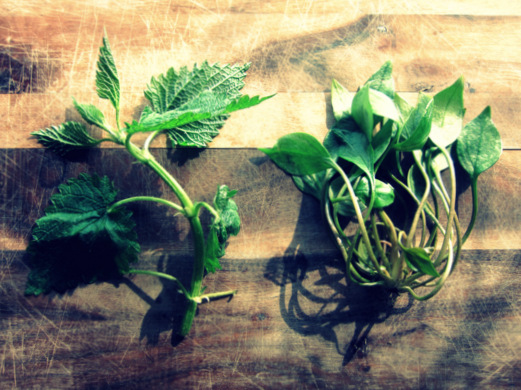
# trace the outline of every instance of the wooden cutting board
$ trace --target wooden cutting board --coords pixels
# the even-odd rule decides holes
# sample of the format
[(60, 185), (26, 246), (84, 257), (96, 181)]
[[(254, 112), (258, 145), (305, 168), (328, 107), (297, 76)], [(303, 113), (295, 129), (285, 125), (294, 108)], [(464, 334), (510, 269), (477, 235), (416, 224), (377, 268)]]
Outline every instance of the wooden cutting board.
[[(317, 0), (269, 1), (221, 0), (184, 1), (3, 1), (0, 7), (0, 319), (0, 388), (175, 388), (247, 389), (252, 388), (302, 389), (311, 388), (499, 388), (521, 386), (520, 263), (521, 179), (519, 166), (521, 139), (516, 124), (520, 121), (521, 85), (521, 6), (513, 1), (434, 2)], [(40, 149), (28, 133), (76, 117), (70, 98), (108, 108), (95, 94), (94, 79), (98, 48), (105, 28), (109, 37), (122, 82), (123, 120), (136, 119), (145, 103), (142, 92), (151, 76), (206, 60), (223, 63), (252, 62), (244, 93), (277, 96), (261, 105), (232, 115), (209, 149), (196, 153), (157, 147), (154, 152), (194, 198), (209, 201), (221, 182), (239, 190), (236, 199), (243, 223), (240, 235), (231, 240), (221, 271), (204, 279), (209, 291), (239, 288), (235, 298), (201, 305), (191, 333), (182, 343), (173, 345), (172, 334), (178, 322), (174, 312), (179, 303), (173, 286), (141, 275), (117, 286), (100, 284), (77, 289), (71, 294), (32, 298), (22, 295), (28, 270), (23, 255), (31, 229), (60, 183), (85, 171), (111, 176), (124, 195), (172, 196), (145, 168), (133, 164), (123, 149), (100, 148), (72, 161)], [(329, 85), (334, 77), (353, 92), (387, 59), (392, 59), (397, 89), (412, 100), (418, 91), (438, 92), (463, 74), (468, 119), (489, 104), (506, 148), (499, 162), (480, 179), (480, 214), (459, 266), (442, 291), (432, 300), (419, 304), (402, 295), (391, 305), (380, 292), (346, 284), (340, 257), (325, 233), (314, 200), (305, 196), (256, 148), (271, 145), (283, 134), (301, 130), (322, 138), (332, 124)], [(189, 277), (191, 244), (186, 224), (161, 207), (134, 205), (142, 251), (140, 268), (164, 270)], [(471, 208), (468, 190), (459, 197), (459, 213), (466, 216)]]

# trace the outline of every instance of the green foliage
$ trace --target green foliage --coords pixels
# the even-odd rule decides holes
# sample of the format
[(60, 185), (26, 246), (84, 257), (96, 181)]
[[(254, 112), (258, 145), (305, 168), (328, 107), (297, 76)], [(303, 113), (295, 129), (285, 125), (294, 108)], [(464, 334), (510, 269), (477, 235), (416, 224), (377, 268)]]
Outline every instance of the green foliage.
[(231, 191), (227, 186), (223, 185), (219, 187), (214, 200), (214, 207), (218, 214), (211, 225), (207, 241), (205, 266), (208, 272), (212, 273), (221, 268), (221, 266), (218, 259), (224, 256), (227, 241), (230, 236), (236, 236), (240, 230), (240, 217), (238, 212), (238, 208), (233, 198), (237, 191)]
[[(219, 258), (223, 256), (228, 238), (239, 233), (240, 221), (236, 203), (231, 198), (236, 194), (225, 186), (220, 186), (213, 207), (203, 202), (194, 203), (177, 181), (152, 155), (150, 146), (159, 134), (166, 134), (174, 146), (205, 147), (218, 133), (230, 113), (256, 105), (271, 97), (245, 96), (240, 94), (249, 65), (210, 65), (206, 62), (190, 71), (185, 67), (178, 71), (170, 68), (166, 74), (152, 79), (144, 95), (152, 104), (144, 108), (138, 121), (120, 126), (120, 81), (108, 40), (104, 37), (97, 64), (96, 89), (99, 97), (110, 101), (115, 111), (115, 124), (109, 124), (103, 112), (92, 104), (82, 104), (73, 99), (74, 106), (86, 123), (100, 128), (106, 134), (106, 138), (94, 138), (83, 123), (68, 122), (32, 133), (41, 144), (58, 153), (62, 154), (95, 146), (102, 142), (111, 142), (125, 146), (130, 155), (156, 173), (177, 197), (179, 204), (166, 199), (144, 196), (116, 200), (117, 192), (108, 178), (83, 174), (60, 187), (58, 193), (53, 196), (44, 216), (37, 221), (28, 250), (30, 271), (27, 283), (26, 294), (33, 295), (46, 294), (55, 291), (62, 293), (83, 284), (106, 281), (116, 281), (126, 274), (150, 275), (166, 279), (176, 284), (180, 293), (188, 300), (179, 333), (183, 337), (189, 332), (198, 304), (213, 298), (234, 295), (236, 291), (227, 291), (204, 294), (202, 283), (205, 269), (210, 272), (220, 269)], [(177, 213), (187, 218), (191, 227), (194, 244), (194, 262), (190, 288), (185, 287), (175, 276), (156, 271), (135, 269), (130, 266), (137, 261), (139, 249), (131, 213), (124, 208), (125, 204), (139, 201), (153, 202), (170, 207)], [(214, 216), (206, 238), (199, 213), (203, 206)], [(135, 133), (148, 133), (147, 139), (140, 146), (131, 141)]]
[[(391, 63), (387, 62), (353, 95), (333, 80), (331, 94), (333, 110), (336, 121), (323, 141), (325, 152), (314, 137), (297, 133), (283, 136), (272, 149), (262, 149), (281, 168), (291, 175), (297, 187), (302, 191), (318, 199), (326, 222), (346, 262), (348, 279), (361, 285), (370, 286), (380, 285), (399, 292), (407, 292), (417, 299), (423, 300), (434, 296), (442, 287), (458, 261), (463, 244), (472, 230), (477, 212), (477, 176), (494, 164), (501, 154), (501, 138), (490, 118), (490, 108), (486, 109), (462, 129), (464, 112), (463, 95), (464, 82), (462, 78), (433, 97), (420, 92), (416, 106), (411, 105), (395, 91)], [(471, 221), (463, 235), (456, 210), (456, 181), (453, 154), (470, 176), (472, 185), (473, 205)], [(351, 223), (356, 226), (355, 235), (347, 236)], [(448, 186), (441, 176), (442, 171), (448, 171)], [(449, 153), (453, 145), (457, 153)]]
[(37, 295), (54, 290), (60, 292), (75, 288), (81, 284), (111, 280), (128, 273), (131, 263), (136, 261), (140, 249), (137, 240), (137, 235), (134, 229), (135, 225), (130, 212), (122, 207), (109, 213), (109, 207), (115, 200), (117, 191), (107, 177), (90, 176), (82, 174), (76, 179), (72, 179), (59, 187), (59, 192), (52, 196), (50, 205), (43, 216), (36, 223), (29, 247), (31, 271), (28, 278), (26, 293)]
[(119, 110), (120, 106), (120, 84), (117, 70), (108, 39), (107, 37), (103, 37), (103, 44), (100, 48), (100, 53), (97, 65), (98, 69), (96, 73), (96, 84), (98, 96), (103, 99), (108, 99), (116, 110)]
[(331, 167), (332, 163), (331, 156), (325, 147), (311, 135), (304, 133), (293, 133), (288, 135), (281, 137), (273, 148), (260, 149), (265, 153), (282, 169), (291, 174), (301, 176), (315, 174)]
[(35, 136), (42, 145), (47, 148), (60, 155), (64, 155), (71, 152), (97, 146), (101, 141), (90, 136), (86, 128), (83, 124), (76, 122), (66, 122), (58, 126), (52, 126), (49, 128), (30, 133)]

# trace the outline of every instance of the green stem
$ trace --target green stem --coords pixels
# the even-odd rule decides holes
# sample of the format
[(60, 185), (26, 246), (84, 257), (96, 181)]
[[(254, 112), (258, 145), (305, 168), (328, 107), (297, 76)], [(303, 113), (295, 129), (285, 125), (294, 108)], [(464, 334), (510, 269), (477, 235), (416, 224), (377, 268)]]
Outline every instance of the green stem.
[(185, 210), (181, 206), (174, 203), (165, 199), (151, 196), (136, 196), (121, 200), (113, 204), (107, 211), (108, 213), (112, 212), (117, 208), (125, 204), (138, 201), (148, 201), (166, 205), (185, 215)]
[(218, 292), (207, 294), (192, 298), (196, 303), (200, 304), (205, 302), (209, 302), (210, 300), (217, 299), (229, 296), (234, 296), (237, 292), (237, 290), (227, 290), (229, 291)]
[(127, 272), (130, 274), (137, 274), (148, 275), (157, 277), (172, 281), (176, 283), (185, 297), (190, 298), (190, 294), (179, 280), (173, 276), (169, 274), (164, 273), (157, 271), (141, 270), (135, 269), (131, 269)]
[(425, 181), (425, 190), (416, 212), (413, 219), (407, 238), (406, 246), (411, 247), (412, 245), (412, 241), (415, 235), (418, 221), (423, 211), (429, 195), (430, 191), (430, 179), (428, 175), (421, 162), (415, 153), (413, 153), (414, 158), (416, 165), (420, 171)]
[(130, 153), (139, 161), (145, 165), (149, 166), (170, 188), (175, 194), (179, 200), (186, 216), (190, 224), (194, 247), (194, 256), (193, 269), (190, 290), (188, 294), (190, 298), (182, 322), (180, 333), (181, 336), (186, 336), (190, 330), (196, 312), (197, 304), (192, 298), (200, 296), (204, 273), (205, 251), (205, 243), (204, 232), (200, 220), (193, 204), (188, 195), (173, 176), (158, 162), (148, 150), (144, 150), (139, 148), (130, 141), (131, 135), (129, 134), (125, 140), (125, 144)]
[(462, 239), (462, 241), (461, 246), (465, 243), (473, 229), (475, 224), (478, 211), (478, 201), (477, 180), (477, 176), (473, 177), (471, 183), (473, 206), (471, 219)]
[[(353, 204), (354, 209), (358, 220), (359, 226), (360, 231), (368, 252), (371, 261), (375, 269), (382, 279), (388, 282), (391, 278), (387, 271), (383, 272), (375, 255), (370, 241), (368, 233), (365, 226), (365, 220), (363, 216), (360, 208), (353, 188), (351, 184), (349, 179), (343, 170), (336, 162), (332, 161), (332, 166), (340, 175), (344, 181), (346, 185)], [(368, 207), (369, 211), (371, 207)]]

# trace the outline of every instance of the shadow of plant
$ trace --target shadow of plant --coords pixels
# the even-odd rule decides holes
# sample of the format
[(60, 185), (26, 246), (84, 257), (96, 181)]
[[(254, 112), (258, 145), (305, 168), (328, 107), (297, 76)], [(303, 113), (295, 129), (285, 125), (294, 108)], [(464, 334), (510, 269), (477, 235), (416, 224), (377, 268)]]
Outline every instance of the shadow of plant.
[[(404, 313), (412, 306), (412, 301), (402, 308), (395, 307), (396, 295), (378, 287), (369, 288), (346, 282), (345, 263), (332, 250), (324, 254), (318, 253), (312, 240), (299, 242), (306, 233), (298, 231), (304, 226), (310, 226), (309, 220), (304, 224), (301, 219), (310, 219), (310, 208), (317, 208), (312, 199), (304, 196), (294, 238), (283, 257), (272, 258), (266, 268), (265, 277), (280, 287), (280, 296), (279, 301), (282, 318), (294, 331), (307, 336), (317, 335), (334, 344), (338, 353), (343, 356), (343, 365), (348, 364), (355, 356), (362, 357), (366, 354), (366, 348), (370, 331), (375, 324), (385, 321), (389, 316)], [(346, 339), (341, 332), (346, 330), (345, 324), (350, 324), (354, 330), (349, 342), (345, 345), (339, 340)], [(318, 216), (312, 214), (311, 218), (316, 218), (316, 227), (320, 230), (321, 222)]]

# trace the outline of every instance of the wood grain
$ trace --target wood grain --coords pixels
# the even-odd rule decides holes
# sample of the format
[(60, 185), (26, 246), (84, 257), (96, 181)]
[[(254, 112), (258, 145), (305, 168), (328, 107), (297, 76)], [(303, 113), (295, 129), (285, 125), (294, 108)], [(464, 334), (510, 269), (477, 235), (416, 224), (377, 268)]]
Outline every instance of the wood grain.
[[(73, 1), (5, 0), (0, 3), (0, 293), (0, 388), (37, 389), (173, 388), (178, 389), (390, 389), (515, 388), (521, 386), (520, 269), (521, 173), (519, 167), (521, 140), (517, 126), (521, 104), (521, 4), (515, 1), (349, 0), (172, 0)], [(190, 335), (178, 345), (172, 336), (179, 325), (175, 312), (182, 303), (173, 285), (140, 275), (116, 285), (106, 283), (83, 287), (70, 294), (33, 298), (22, 295), (28, 271), (23, 254), (33, 225), (60, 184), (84, 171), (112, 177), (122, 196), (145, 194), (173, 198), (163, 184), (143, 167), (133, 164), (123, 149), (101, 148), (65, 160), (37, 147), (29, 132), (77, 118), (71, 99), (99, 105), (111, 120), (110, 106), (96, 97), (94, 83), (97, 55), (104, 29), (108, 33), (122, 83), (124, 120), (136, 119), (146, 103), (141, 93), (152, 75), (200, 62), (251, 62), (245, 94), (278, 95), (260, 106), (234, 114), (208, 150), (168, 150), (159, 142), (154, 152), (195, 199), (211, 201), (218, 183), (240, 190), (236, 197), (243, 223), (241, 233), (230, 241), (221, 271), (204, 279), (209, 291), (239, 288), (235, 298), (201, 305)], [(315, 201), (297, 191), (291, 180), (255, 148), (271, 145), (283, 134), (302, 130), (322, 139), (332, 124), (329, 87), (334, 77), (353, 92), (387, 59), (393, 60), (397, 90), (413, 102), (418, 91), (438, 92), (463, 74), (468, 121), (489, 104), (506, 149), (497, 165), (480, 177), (480, 208), (475, 229), (465, 247), (462, 260), (440, 294), (425, 303), (411, 303), (406, 295), (392, 300), (380, 291), (347, 286), (339, 255), (323, 228)], [(160, 206), (132, 204), (142, 250), (140, 268), (171, 272), (187, 281), (191, 271), (191, 243), (187, 224)], [(458, 209), (465, 227), (470, 210), (470, 193), (465, 183), (458, 187)]]

